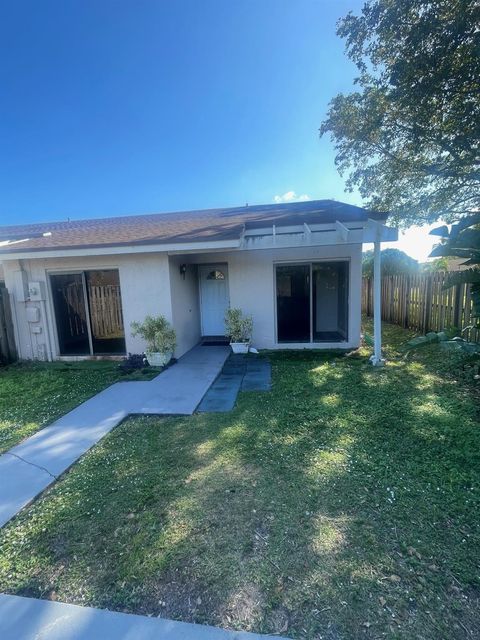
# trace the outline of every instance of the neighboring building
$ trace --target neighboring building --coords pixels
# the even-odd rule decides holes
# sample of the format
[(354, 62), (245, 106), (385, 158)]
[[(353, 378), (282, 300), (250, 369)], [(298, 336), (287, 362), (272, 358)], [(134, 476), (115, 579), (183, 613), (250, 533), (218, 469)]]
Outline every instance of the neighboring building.
[(396, 231), (383, 226), (386, 216), (335, 201), (323, 200), (306, 202), (123, 217), (0, 227), (0, 260), (3, 264), (5, 282), (10, 294), (18, 353), (22, 359), (49, 359), (117, 355), (144, 350), (145, 346), (140, 339), (131, 337), (130, 322), (143, 320), (145, 316), (162, 314), (173, 324), (178, 337), (177, 358), (203, 339), (224, 335), (224, 314), (227, 306), (238, 307), (254, 318), (253, 344), (259, 348), (353, 348), (360, 342), (362, 243), (396, 239)]

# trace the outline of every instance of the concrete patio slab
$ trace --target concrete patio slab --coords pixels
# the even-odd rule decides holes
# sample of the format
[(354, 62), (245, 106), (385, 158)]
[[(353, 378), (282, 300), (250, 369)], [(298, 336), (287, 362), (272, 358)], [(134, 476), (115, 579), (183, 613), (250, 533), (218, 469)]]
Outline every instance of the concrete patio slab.
[(269, 391), (271, 387), (271, 366), (269, 361), (264, 358), (250, 355), (232, 354), (225, 363), (220, 374), (204, 396), (198, 408), (198, 412), (214, 412), (219, 413), (231, 411), (235, 405), (239, 391)]
[(176, 363), (150, 381), (120, 382), (112, 385), (4, 454), (0, 456), (0, 527), (31, 501), (112, 429), (130, 414), (183, 415), (192, 414), (219, 373), (229, 353), (229, 347), (204, 347), (198, 346), (189, 352)]
[[(157, 618), (153, 618), (48, 601), (33, 599), (10, 595), (0, 595), (0, 639), (5, 640), (104, 640), (108, 639), (123, 640), (268, 640), (274, 637), (243, 632), (230, 631), (208, 626), (187, 623)], [(277, 640), (287, 640), (278, 636), (274, 636)]]

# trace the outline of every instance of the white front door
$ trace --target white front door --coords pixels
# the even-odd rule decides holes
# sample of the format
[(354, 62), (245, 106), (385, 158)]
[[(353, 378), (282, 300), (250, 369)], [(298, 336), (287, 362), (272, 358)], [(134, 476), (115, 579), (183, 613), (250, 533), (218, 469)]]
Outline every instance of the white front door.
[(229, 298), (228, 275), (227, 265), (223, 264), (217, 265), (199, 266), (200, 296), (202, 336), (221, 336), (225, 335), (225, 313), (229, 305)]

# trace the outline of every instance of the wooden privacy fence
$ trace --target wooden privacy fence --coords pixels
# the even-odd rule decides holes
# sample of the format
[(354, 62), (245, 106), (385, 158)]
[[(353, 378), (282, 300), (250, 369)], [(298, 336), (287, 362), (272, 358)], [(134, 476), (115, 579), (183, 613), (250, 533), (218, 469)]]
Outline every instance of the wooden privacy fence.
[(0, 285), (0, 363), (9, 363), (15, 361), (17, 358), (10, 302), (8, 290), (4, 287)]
[[(472, 301), (470, 293), (470, 284), (459, 284), (446, 289), (443, 286), (446, 274), (442, 272), (423, 274), (407, 274), (382, 276), (382, 319), (389, 322), (424, 333), (455, 327), (462, 329), (472, 324)], [(362, 310), (369, 316), (373, 315), (373, 278), (365, 277), (363, 281), (362, 294)], [(476, 329), (469, 329), (462, 335), (468, 340), (480, 342), (480, 331)]]

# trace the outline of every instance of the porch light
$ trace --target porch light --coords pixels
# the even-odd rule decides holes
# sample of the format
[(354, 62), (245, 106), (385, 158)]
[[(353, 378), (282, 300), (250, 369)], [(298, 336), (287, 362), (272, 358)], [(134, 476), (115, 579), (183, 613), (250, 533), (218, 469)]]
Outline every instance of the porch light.
[(184, 263), (180, 265), (179, 270), (180, 274), (183, 278), (185, 280), (186, 271), (187, 269), (187, 265)]

